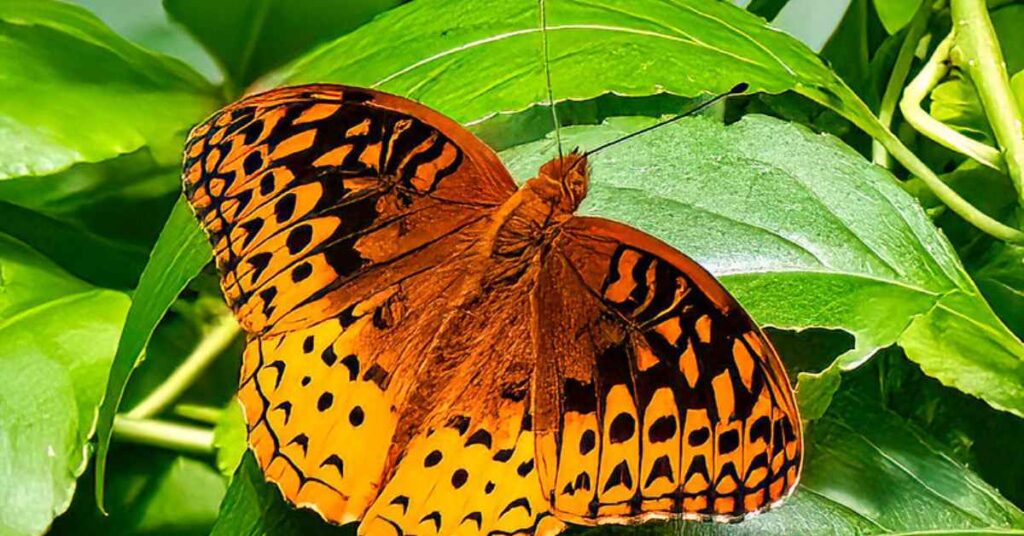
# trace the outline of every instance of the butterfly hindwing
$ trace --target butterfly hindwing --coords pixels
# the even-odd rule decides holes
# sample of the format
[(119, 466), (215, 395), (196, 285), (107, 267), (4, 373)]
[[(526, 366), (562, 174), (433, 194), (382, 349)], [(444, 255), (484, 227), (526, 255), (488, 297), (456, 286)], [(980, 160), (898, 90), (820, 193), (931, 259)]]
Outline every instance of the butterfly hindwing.
[(539, 362), (536, 380), (538, 455), (543, 466), (542, 483), (557, 515), (573, 522), (589, 524), (675, 516), (728, 520), (769, 507), (792, 491), (799, 474), (802, 450), (798, 411), (783, 369), (770, 343), (736, 303), (710, 275), (682, 254), (633, 228), (598, 218), (575, 218), (565, 224), (537, 284), (537, 314), (547, 312), (547, 320), (539, 323), (538, 354), (558, 356), (549, 363)]

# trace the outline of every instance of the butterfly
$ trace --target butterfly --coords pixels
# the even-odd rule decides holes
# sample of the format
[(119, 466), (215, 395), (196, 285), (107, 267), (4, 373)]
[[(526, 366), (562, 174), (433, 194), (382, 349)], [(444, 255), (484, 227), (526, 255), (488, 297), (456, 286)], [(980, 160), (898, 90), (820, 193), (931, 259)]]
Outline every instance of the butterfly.
[(244, 409), (249, 445), (265, 474), (294, 506), (311, 508), (333, 524), (360, 521), (359, 534), (557, 534), (569, 523), (589, 525), (673, 518), (732, 521), (773, 506), (791, 493), (799, 478), (803, 450), (799, 414), (785, 370), (768, 339), (722, 286), (694, 261), (650, 235), (611, 220), (573, 215), (587, 191), (590, 170), (585, 155), (575, 151), (542, 165), (537, 176), (519, 188), (495, 153), (458, 123), (416, 102), (382, 92), (337, 85), (309, 85), (271, 90), (233, 103), (193, 129), (186, 144), (183, 178), (186, 197), (212, 243), (224, 296), (247, 335), (238, 395)]

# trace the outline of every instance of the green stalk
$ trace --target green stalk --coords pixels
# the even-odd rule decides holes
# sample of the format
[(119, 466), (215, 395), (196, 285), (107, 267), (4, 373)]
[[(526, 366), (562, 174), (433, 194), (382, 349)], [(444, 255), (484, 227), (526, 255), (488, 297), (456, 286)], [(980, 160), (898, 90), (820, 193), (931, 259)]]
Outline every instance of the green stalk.
[(160, 413), (176, 400), (188, 389), (215, 358), (229, 346), (240, 331), (234, 317), (225, 315), (216, 324), (178, 368), (156, 389), (135, 407), (126, 413), (127, 417), (134, 419), (144, 419)]
[(879, 138), (888, 151), (910, 172), (922, 180), (942, 202), (963, 219), (980, 230), (1002, 241), (1014, 243), (1024, 243), (1024, 232), (1008, 226), (985, 214), (972, 205), (944, 182), (933, 172), (911, 151), (905, 146), (887, 129), (878, 129), (878, 131), (869, 131)]
[(115, 416), (113, 428), (113, 437), (120, 441), (159, 447), (181, 452), (204, 455), (208, 455), (214, 453), (214, 435), (211, 429), (150, 419), (134, 419), (122, 416)]
[(1006, 169), (1018, 194), (1020, 204), (1024, 207), (1024, 132), (1021, 112), (1012, 93), (1003, 55), (984, 0), (952, 0), (951, 8), (955, 37), (955, 48), (954, 61), (969, 74), (978, 94), (993, 132), (1003, 153)]
[(220, 408), (191, 404), (177, 404), (173, 409), (174, 414), (195, 421), (215, 425), (221, 421), (223, 410)]
[[(971, 204), (945, 183), (889, 130), (879, 123), (864, 103), (850, 90), (843, 88), (852, 95), (850, 101), (854, 106), (843, 114), (864, 131), (880, 142), (892, 156), (904, 166), (909, 172), (922, 180), (936, 196), (941, 201), (963, 219), (985, 233), (1005, 242), (1024, 243), (1024, 232), (1008, 226), (985, 214)], [(826, 106), (833, 104), (827, 95), (816, 95), (812, 93), (808, 95)]]
[(998, 171), (1004, 171), (1005, 164), (999, 151), (995, 148), (966, 136), (937, 120), (921, 107), (921, 103), (949, 71), (949, 55), (954, 42), (952, 32), (937, 47), (919, 73), (906, 88), (900, 104), (900, 108), (907, 122), (919, 132), (936, 142), (951, 150), (961, 153), (981, 163)]
[[(913, 62), (915, 50), (925, 33), (929, 17), (932, 10), (931, 2), (927, 0), (922, 2), (908, 27), (907, 34), (902, 42), (890, 77), (888, 81), (883, 95), (878, 114), (879, 120), (887, 129), (891, 127), (892, 121), (899, 98)], [(876, 164), (886, 168), (891, 168), (891, 158), (885, 147), (876, 139), (872, 139), (872, 161)]]

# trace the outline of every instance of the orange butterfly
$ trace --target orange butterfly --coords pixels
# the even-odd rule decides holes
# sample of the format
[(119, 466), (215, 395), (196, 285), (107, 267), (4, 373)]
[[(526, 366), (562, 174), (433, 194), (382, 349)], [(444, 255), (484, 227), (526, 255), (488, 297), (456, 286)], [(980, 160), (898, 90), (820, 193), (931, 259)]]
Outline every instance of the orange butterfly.
[(248, 336), (239, 392), (249, 430), (249, 443), (266, 475), (293, 505), (314, 509), (334, 524), (361, 520), (360, 534), (556, 534), (569, 522), (587, 525), (679, 517), (731, 522), (774, 505), (795, 488), (803, 459), (800, 419), (786, 373), (769, 341), (722, 286), (694, 261), (649, 235), (610, 220), (572, 215), (588, 190), (587, 158), (576, 152), (547, 163), (520, 189), (493, 151), (455, 122), (415, 102), (380, 92), (330, 84), (275, 89), (230, 105), (193, 130), (186, 147), (184, 180), (187, 197), (212, 242), (224, 294)]

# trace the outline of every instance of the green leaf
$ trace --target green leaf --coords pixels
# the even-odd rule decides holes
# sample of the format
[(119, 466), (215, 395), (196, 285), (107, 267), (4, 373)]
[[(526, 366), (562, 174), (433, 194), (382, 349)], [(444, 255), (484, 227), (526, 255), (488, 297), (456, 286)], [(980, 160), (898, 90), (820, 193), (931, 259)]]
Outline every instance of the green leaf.
[(4, 201), (0, 201), (0, 232), (21, 240), (47, 256), (65, 270), (91, 284), (118, 289), (129, 289), (134, 287), (145, 262), (145, 253), (141, 249), (129, 247), (100, 237), (67, 223)]
[(0, 234), (0, 365), (0, 378), (6, 379), (0, 387), (0, 520), (0, 534), (15, 536), (44, 533), (54, 517), (69, 507), (77, 478), (85, 469), (88, 441), (94, 430), (96, 415), (119, 333), (128, 307), (128, 298), (121, 293), (97, 289), (65, 273), (37, 252), (10, 238)]
[(923, 0), (873, 0), (875, 9), (886, 31), (890, 34), (895, 34), (909, 23)]
[(317, 45), (344, 34), (369, 20), (378, 14), (399, 4), (403, 0), (365, 0), (357, 2), (338, 2), (334, 0), (304, 0), (300, 2), (281, 0), (224, 0), (213, 2), (205, 0), (164, 0), (164, 6), (171, 16), (186, 27), (215, 57), (237, 89), (242, 89), (263, 74)]
[(265, 482), (264, 477), (251, 452), (245, 452), (229, 487), (211, 536), (259, 536), (271, 534), (278, 536), (307, 536), (349, 534), (354, 534), (353, 526), (349, 525), (345, 531), (324, 522), (314, 513), (308, 510), (294, 510), (284, 502), (278, 489), (272, 484)]
[(1017, 336), (1024, 338), (1024, 247), (1000, 243), (996, 243), (986, 255), (980, 267), (973, 271), (973, 275), (978, 285), (995, 310)]
[(992, 144), (994, 139), (977, 94), (972, 84), (959, 75), (954, 77), (936, 86), (931, 93), (930, 114), (939, 121), (971, 137)]
[(136, 150), (146, 145), (163, 142), (196, 122), (216, 105), (211, 86), (184, 64), (166, 57), (147, 52), (117, 36), (92, 15), (79, 7), (50, 0), (5, 0), (0, 7), (0, 94), (0, 179), (29, 175), (43, 175), (57, 172), (79, 162), (96, 162)]
[(135, 0), (70, 0), (74, 3), (83, 6), (105, 22), (114, 31), (131, 41), (147, 49), (166, 54), (184, 61), (210, 80), (218, 83), (222, 82), (223, 76), (213, 59), (193, 37), (180, 25), (172, 22), (160, 2), (153, 0), (142, 2)]
[[(642, 141), (619, 144), (594, 157), (591, 189), (579, 212), (618, 219), (655, 235), (694, 258), (717, 276), (760, 323), (791, 329), (818, 327), (843, 329), (856, 337), (855, 347), (837, 360), (836, 367), (846, 370), (857, 367), (879, 349), (897, 343), (931, 375), (998, 408), (1024, 416), (1024, 347), (990, 310), (949, 246), (914, 200), (902, 190), (890, 174), (870, 164), (837, 139), (768, 117), (748, 116), (729, 128), (705, 119), (690, 119), (645, 135)], [(562, 128), (563, 144), (587, 148), (634, 131), (650, 120), (623, 119), (600, 126)], [(521, 146), (501, 154), (517, 177), (529, 177), (555, 152), (550, 140)]]
[(1006, 413), (993, 411), (983, 402), (943, 386), (935, 380), (925, 376), (918, 367), (906, 360), (902, 351), (886, 351), (847, 384), (867, 384), (866, 388), (858, 386), (865, 396), (881, 401), (886, 407), (915, 423), (944, 444), (955, 459), (968, 466), (987, 482), (997, 487), (1002, 494), (1019, 506), (1024, 504), (1024, 457), (1007, 455), (1024, 443), (1024, 420)]
[[(802, 43), (766, 24), (764, 20), (726, 2), (709, 2), (702, 0), (672, 0), (670, 10), (661, 0), (638, 0), (624, 5), (616, 0), (599, 0), (583, 3), (560, 0), (545, 0), (547, 14), (552, 88), (555, 100), (584, 100), (610, 93), (622, 96), (646, 96), (665, 93), (689, 97), (728, 90), (740, 82), (748, 82), (752, 91), (775, 93), (792, 90), (832, 108), (874, 135), (884, 130), (861, 100)], [(547, 101), (542, 44), (537, 3), (512, 0), (418, 0), (385, 13), (359, 29), (324, 46), (295, 63), (281, 77), (285, 83), (336, 82), (374, 88), (416, 99), (461, 122), (472, 122), (502, 112), (516, 112)]]
[(158, 323), (183, 288), (211, 258), (212, 254), (204, 236), (186, 202), (182, 198), (175, 207), (164, 230), (158, 239), (135, 292), (118, 345), (98, 420), (96, 467), (96, 495), (98, 504), (102, 509), (104, 477), (113, 421), (129, 378), (141, 354)]
[[(1024, 514), (968, 469), (946, 456), (936, 441), (894, 414), (879, 408), (876, 401), (853, 392), (842, 392), (826, 415), (811, 426), (807, 441), (806, 469), (798, 495), (809, 496), (828, 504), (837, 521), (842, 520), (854, 531), (864, 522), (869, 532), (903, 532), (927, 530), (951, 531), (957, 529), (1006, 529), (1024, 527)], [(1024, 533), (1007, 529), (1005, 533)]]
[(218, 470), (226, 477), (231, 477), (236, 471), (247, 449), (246, 440), (247, 432), (242, 409), (238, 401), (233, 399), (221, 412), (221, 417), (214, 430), (214, 444), (216, 451), (216, 461)]
[[(107, 498), (111, 515), (105, 516), (97, 509), (92, 490), (85, 486), (77, 493), (69, 511), (57, 519), (49, 535), (54, 536), (77, 536), (86, 531), (90, 534), (115, 534), (120, 536), (145, 535), (203, 536), (208, 534), (217, 517), (219, 506), (226, 492), (226, 484), (223, 478), (205, 462), (161, 450), (138, 446), (118, 445), (112, 454), (119, 462), (109, 469)], [(93, 476), (90, 471), (83, 480)]]

